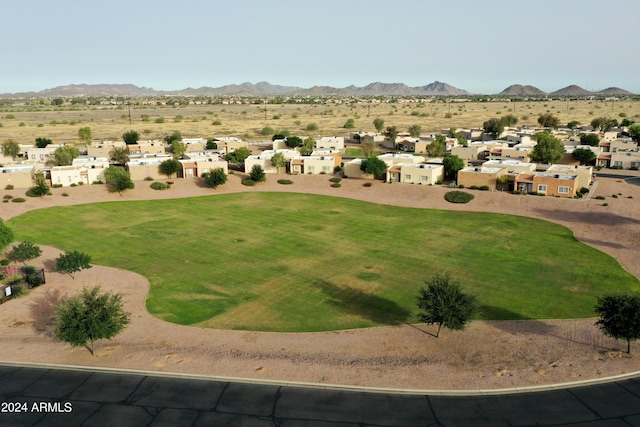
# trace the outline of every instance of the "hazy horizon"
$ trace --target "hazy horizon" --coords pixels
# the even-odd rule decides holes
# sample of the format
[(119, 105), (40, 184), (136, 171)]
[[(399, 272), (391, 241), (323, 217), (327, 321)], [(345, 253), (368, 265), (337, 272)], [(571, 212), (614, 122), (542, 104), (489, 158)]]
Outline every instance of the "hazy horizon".
[(609, 0), (604, 14), (600, 2), (589, 0), (511, 2), (504, 0), (430, 2), (410, 0), (391, 2), (353, 0), (269, 1), (239, 0), (235, 2), (196, 0), (179, 4), (166, 0), (129, 2), (124, 0), (106, 2), (63, 0), (5, 0), (0, 6), (4, 22), (0, 28), (5, 66), (0, 70), (0, 93), (34, 92), (70, 84), (132, 84), (164, 91), (265, 81), (275, 85), (304, 87), (327, 86), (342, 88), (350, 85), (363, 86), (373, 82), (402, 83), (414, 87), (440, 81), (471, 93), (496, 94), (513, 84), (531, 85), (549, 93), (573, 84), (592, 92), (615, 86), (639, 94), (640, 84), (635, 74), (640, 62), (629, 46), (640, 37), (640, 30), (634, 21), (640, 10), (640, 2), (633, 0)]

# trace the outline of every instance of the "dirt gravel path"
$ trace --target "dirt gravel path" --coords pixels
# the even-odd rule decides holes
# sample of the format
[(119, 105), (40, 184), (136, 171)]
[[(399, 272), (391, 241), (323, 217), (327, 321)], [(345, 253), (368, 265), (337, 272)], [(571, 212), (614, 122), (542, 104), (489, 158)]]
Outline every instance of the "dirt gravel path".
[[(47, 272), (47, 285), (32, 291), (29, 296), (0, 305), (0, 335), (2, 339), (2, 360), (129, 368), (289, 381), (419, 389), (463, 389), (498, 388), (557, 383), (640, 371), (640, 344), (634, 342), (631, 355), (621, 352), (626, 344), (603, 337), (594, 325), (594, 319), (513, 321), (475, 321), (463, 332), (443, 331), (438, 339), (431, 336), (432, 326), (410, 325), (321, 333), (262, 333), (205, 329), (175, 325), (157, 319), (146, 311), (144, 303), (149, 285), (145, 278), (131, 272), (100, 266), (76, 274), (76, 279), (53, 272)], [(519, 196), (497, 192), (474, 192), (476, 198), (467, 205), (451, 205), (442, 199), (447, 188), (377, 183), (367, 189), (361, 180), (345, 179), (340, 188), (331, 188), (328, 176), (295, 176), (293, 185), (278, 185), (274, 176), (269, 176), (267, 182), (251, 188), (240, 185), (241, 174), (229, 175), (229, 182), (216, 190), (205, 188), (190, 180), (180, 180), (168, 191), (152, 191), (146, 182), (138, 182), (136, 188), (120, 196), (95, 185), (53, 190), (53, 196), (16, 203), (0, 203), (0, 217), (6, 220), (29, 210), (51, 206), (108, 201), (172, 198), (246, 191), (281, 191), (321, 194), (410, 207), (507, 213), (549, 220), (567, 226), (582, 241), (615, 257), (625, 269), (640, 278), (640, 187), (611, 178), (599, 179), (596, 195), (606, 195), (606, 200), (567, 200), (549, 197)], [(96, 356), (91, 356), (87, 350), (53, 342), (49, 330), (50, 318), (60, 297), (75, 293), (84, 286), (94, 284), (122, 293), (133, 320), (127, 330), (111, 341), (98, 342)], [(59, 250), (47, 247), (42, 256), (33, 263), (50, 267)], [(18, 196), (17, 189), (3, 193)]]

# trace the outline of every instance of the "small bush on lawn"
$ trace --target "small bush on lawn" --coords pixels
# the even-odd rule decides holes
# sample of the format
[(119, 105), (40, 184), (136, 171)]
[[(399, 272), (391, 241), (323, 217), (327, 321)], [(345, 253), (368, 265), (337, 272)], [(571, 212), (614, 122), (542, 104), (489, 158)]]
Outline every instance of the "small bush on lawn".
[(23, 198), (18, 197), (20, 198), (15, 198), (11, 200), (12, 202), (17, 203), (25, 202), (26, 200)]
[(332, 182), (331, 187), (336, 188), (340, 188), (341, 186), (341, 184), (339, 183), (333, 183)]
[(488, 191), (489, 189), (489, 187), (485, 185), (481, 186), (478, 188), (483, 191)]
[(280, 179), (276, 181), (280, 184), (287, 185), (293, 184), (293, 181), (288, 179)]
[(330, 182), (337, 183), (341, 182), (342, 179), (338, 177), (334, 177), (329, 179)]
[(153, 182), (150, 186), (152, 189), (157, 190), (164, 190), (170, 188), (170, 185), (160, 182)]
[(460, 191), (450, 191), (445, 194), (445, 200), (452, 203), (467, 203), (471, 201), (474, 197), (472, 194)]
[(243, 185), (248, 186), (254, 186), (256, 183), (257, 182), (251, 179), (243, 179), (242, 182)]

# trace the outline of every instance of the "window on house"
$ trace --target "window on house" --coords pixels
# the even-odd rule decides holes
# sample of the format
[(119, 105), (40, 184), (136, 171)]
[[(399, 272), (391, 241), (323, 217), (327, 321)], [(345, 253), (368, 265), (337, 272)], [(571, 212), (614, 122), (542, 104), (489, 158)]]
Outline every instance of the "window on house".
[(547, 186), (545, 185), (538, 185), (537, 192), (542, 193), (546, 193), (547, 189)]
[(428, 181), (428, 177), (426, 176), (420, 176), (420, 181), (424, 182)]
[(559, 186), (558, 189), (558, 193), (561, 194), (568, 194), (570, 190), (570, 188), (565, 186)]
[(409, 174), (405, 174), (405, 180), (410, 181), (411, 179), (411, 175)]
[(330, 168), (327, 166), (323, 166), (322, 169), (324, 171), (329, 171)]
[(615, 161), (614, 164), (615, 167), (622, 167), (622, 161)]

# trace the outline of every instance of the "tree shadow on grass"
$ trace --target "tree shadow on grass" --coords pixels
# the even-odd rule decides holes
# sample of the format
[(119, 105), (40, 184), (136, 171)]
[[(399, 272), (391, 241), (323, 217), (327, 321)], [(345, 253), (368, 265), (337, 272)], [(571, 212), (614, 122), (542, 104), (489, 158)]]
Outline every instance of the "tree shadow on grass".
[(347, 313), (362, 317), (379, 324), (392, 325), (404, 323), (408, 320), (411, 314), (410, 311), (390, 300), (349, 287), (340, 287), (328, 281), (322, 280), (317, 280), (313, 284), (327, 296), (330, 304)]
[(56, 313), (56, 308), (59, 304), (61, 299), (60, 291), (57, 289), (47, 289), (45, 293), (31, 303), (30, 309), (33, 327), (37, 333), (52, 337), (52, 327)]

